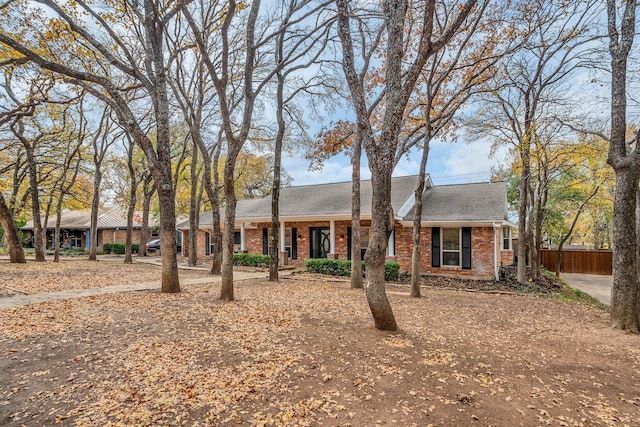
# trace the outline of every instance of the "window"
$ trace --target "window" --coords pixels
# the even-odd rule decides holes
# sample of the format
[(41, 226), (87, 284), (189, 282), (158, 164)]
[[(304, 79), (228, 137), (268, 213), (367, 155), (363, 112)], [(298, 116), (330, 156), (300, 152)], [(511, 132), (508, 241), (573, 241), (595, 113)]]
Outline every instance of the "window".
[[(295, 259), (296, 257), (295, 250), (294, 252), (293, 247), (295, 238), (293, 234), (294, 234), (294, 229), (290, 227), (286, 227), (285, 230), (284, 248), (287, 253), (287, 256)], [(271, 236), (271, 227), (264, 229), (267, 230), (266, 235), (267, 241), (267, 245), (269, 245), (270, 240)], [(267, 247), (267, 254), (270, 254), (270, 246)], [(279, 240), (278, 238), (278, 247), (280, 247)]]
[(503, 234), (503, 250), (511, 250), (511, 228), (507, 226), (502, 228)]
[(443, 228), (441, 234), (441, 248), (442, 264), (444, 266), (460, 266), (461, 252), (461, 243), (460, 228)]

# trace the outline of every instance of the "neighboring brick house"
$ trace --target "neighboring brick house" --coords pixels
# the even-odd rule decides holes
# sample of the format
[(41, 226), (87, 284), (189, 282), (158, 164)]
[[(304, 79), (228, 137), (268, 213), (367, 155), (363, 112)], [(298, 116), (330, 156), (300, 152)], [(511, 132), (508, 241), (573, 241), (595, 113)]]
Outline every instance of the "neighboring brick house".
[[(511, 264), (513, 260), (511, 234), (514, 225), (507, 218), (507, 205), (506, 186), (504, 182), (434, 186), (429, 177), (423, 196), (421, 270), (425, 274), (458, 275), (476, 278), (497, 278), (499, 266)], [(351, 259), (351, 182), (289, 187), (282, 188), (280, 195), (280, 252), (287, 255), (285, 262), (300, 265), (306, 258), (328, 258)], [(395, 227), (388, 244), (388, 259), (398, 261), (403, 271), (409, 271), (411, 261), (414, 196), (418, 176), (392, 178), (392, 205), (395, 218)], [(238, 200), (236, 214), (236, 252), (267, 254), (271, 220), (271, 197), (258, 199)], [(368, 244), (371, 215), (371, 180), (361, 181), (361, 252), (365, 251)], [(201, 214), (198, 241), (198, 257), (210, 255), (211, 212)], [(187, 247), (189, 225), (186, 221), (177, 227), (183, 232), (183, 248)]]
[[(91, 210), (65, 211), (61, 217), (61, 225), (60, 235), (61, 245), (72, 248), (89, 250), (90, 244)], [(119, 208), (99, 209), (98, 218), (97, 249), (101, 251), (104, 243), (124, 243), (126, 239), (127, 213)], [(46, 249), (52, 249), (55, 244), (55, 217), (49, 217), (46, 232)], [(133, 243), (139, 243), (141, 235), (142, 217), (142, 212), (134, 212), (132, 238)], [(29, 221), (20, 229), (25, 233), (25, 237), (31, 237), (33, 233), (33, 221)], [(156, 224), (150, 224), (150, 238), (157, 238), (157, 227), (152, 227)]]

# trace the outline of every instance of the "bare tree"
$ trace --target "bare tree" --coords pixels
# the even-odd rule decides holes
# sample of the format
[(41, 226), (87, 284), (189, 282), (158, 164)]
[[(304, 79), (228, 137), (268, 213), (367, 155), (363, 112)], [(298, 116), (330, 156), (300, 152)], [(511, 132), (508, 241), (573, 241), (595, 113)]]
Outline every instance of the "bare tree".
[[(638, 276), (639, 267), (638, 222), (637, 224), (638, 187), (640, 179), (640, 148), (638, 142), (639, 135), (637, 131), (629, 143), (626, 138), (627, 126), (627, 71), (629, 56), (635, 37), (637, 3), (633, 1), (623, 2), (621, 6), (614, 0), (607, 0), (609, 48), (611, 59), (611, 122), (610, 143), (607, 162), (615, 171), (616, 183), (614, 199), (613, 266), (613, 283), (611, 305), (611, 319), (613, 327), (630, 331), (634, 333), (640, 333), (640, 282)], [(623, 12), (618, 24), (618, 10)]]
[(92, 197), (91, 210), (90, 240), (89, 253), (89, 260), (95, 261), (97, 258), (98, 222), (98, 215), (103, 174), (102, 166), (106, 155), (110, 147), (115, 143), (116, 139), (112, 133), (112, 128), (109, 116), (110, 110), (105, 108), (101, 116), (99, 123), (98, 128), (91, 138), (91, 142), (93, 150), (92, 156), (94, 167), (93, 193)]
[[(134, 31), (125, 37), (119, 34), (100, 10), (82, 2), (73, 3), (79, 9), (70, 13), (53, 0), (39, 0), (37, 4), (44, 5), (56, 21), (65, 23), (59, 28), (65, 28), (56, 41), (49, 40), (35, 33), (33, 39), (19, 39), (10, 32), (18, 24), (10, 21), (4, 22), (0, 34), (0, 43), (43, 68), (68, 77), (69, 82), (80, 85), (91, 94), (109, 104), (117, 116), (120, 123), (140, 146), (145, 154), (156, 185), (160, 207), (160, 227), (162, 258), (162, 292), (180, 292), (177, 268), (175, 230), (175, 197), (172, 179), (167, 73), (164, 41), (165, 29), (178, 11), (170, 6), (166, 7), (150, 0), (126, 2), (119, 15), (119, 20), (127, 20)], [(156, 138), (155, 145), (141, 126), (140, 118), (136, 115), (125, 94), (131, 87), (120, 87), (125, 77), (131, 80), (134, 88), (144, 90), (151, 101)], [(83, 41), (70, 43), (96, 54), (67, 57), (54, 42), (63, 38)], [(84, 15), (91, 17), (92, 25), (90, 31), (86, 26), (87, 20)], [(6, 17), (11, 16), (11, 3), (2, 6), (9, 9)], [(28, 45), (35, 40), (36, 46)], [(55, 56), (48, 50), (55, 51)]]
[(558, 129), (558, 119), (565, 119), (568, 108), (568, 92), (566, 86), (572, 75), (590, 62), (589, 53), (585, 45), (593, 39), (591, 32), (595, 17), (594, 2), (556, 2), (548, 0), (538, 0), (519, 5), (515, 15), (518, 20), (517, 34), (523, 41), (517, 50), (506, 57), (484, 97), (484, 107), (470, 125), (495, 139), (495, 145), (512, 145), (520, 166), (519, 210), (518, 214), (517, 281), (524, 285), (528, 282), (527, 261), (534, 265), (533, 274), (537, 274), (538, 258), (535, 241), (541, 239), (548, 174), (544, 152), (557, 141)]
[[(445, 28), (437, 28), (436, 1), (427, 0), (421, 9), (409, 9), (407, 1), (384, 1), (380, 10), (371, 11), (378, 18), (385, 35), (385, 46), (379, 48), (385, 53), (386, 65), (381, 93), (385, 100), (384, 110), (377, 135), (374, 131), (367, 103), (370, 97), (356, 68), (351, 21), (355, 11), (350, 9), (348, 0), (335, 0), (338, 7), (338, 27), (342, 48), (342, 64), (356, 114), (358, 132), (362, 135), (372, 175), (372, 220), (370, 241), (365, 257), (367, 268), (367, 279), (366, 294), (376, 328), (386, 330), (397, 330), (396, 322), (384, 288), (384, 266), (388, 239), (393, 228), (393, 215), (390, 199), (392, 174), (403, 116), (416, 83), (428, 59), (446, 45), (466, 21), (476, 6), (477, 1), (471, 0), (451, 7), (450, 11), (455, 17)], [(416, 32), (406, 36), (417, 39), (417, 49), (408, 62), (405, 40), (405, 25), (408, 19), (414, 19)]]

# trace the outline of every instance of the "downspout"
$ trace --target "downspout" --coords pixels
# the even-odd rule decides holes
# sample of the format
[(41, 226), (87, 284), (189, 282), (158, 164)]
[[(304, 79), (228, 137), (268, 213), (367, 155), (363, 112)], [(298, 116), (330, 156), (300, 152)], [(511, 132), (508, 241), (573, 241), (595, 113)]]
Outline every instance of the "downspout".
[(498, 245), (499, 241), (497, 231), (501, 229), (501, 225), (496, 223), (493, 223), (494, 231), (494, 269), (495, 281), (499, 281), (498, 257)]

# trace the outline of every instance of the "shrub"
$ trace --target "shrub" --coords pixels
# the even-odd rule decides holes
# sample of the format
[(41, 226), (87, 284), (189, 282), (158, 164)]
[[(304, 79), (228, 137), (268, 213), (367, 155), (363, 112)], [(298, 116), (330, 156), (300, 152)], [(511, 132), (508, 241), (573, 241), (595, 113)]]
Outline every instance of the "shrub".
[[(305, 266), (308, 271), (323, 274), (338, 276), (350, 276), (351, 272), (351, 260), (317, 259), (307, 259), (305, 262)], [(385, 262), (385, 281), (396, 281), (399, 276), (400, 265), (395, 262)], [(362, 264), (364, 273), (366, 267), (364, 261)]]
[(337, 276), (349, 276), (351, 269), (351, 260), (319, 259), (305, 259), (305, 266), (308, 271), (316, 273)]
[[(114, 243), (103, 243), (103, 252), (106, 254), (114, 253), (113, 254), (125, 254), (125, 244), (116, 242)], [(131, 244), (132, 253), (137, 253), (139, 248), (139, 244)]]
[(270, 263), (270, 255), (246, 254), (233, 254), (233, 261), (234, 265), (243, 266), (247, 266), (252, 267), (261, 266), (268, 267)]

